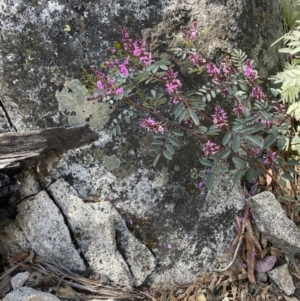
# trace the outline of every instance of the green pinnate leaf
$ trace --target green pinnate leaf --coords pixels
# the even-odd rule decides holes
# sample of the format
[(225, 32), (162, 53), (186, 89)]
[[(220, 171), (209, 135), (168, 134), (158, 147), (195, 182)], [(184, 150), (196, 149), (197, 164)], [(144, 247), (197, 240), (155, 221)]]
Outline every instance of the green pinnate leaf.
[(172, 145), (175, 146), (179, 147), (181, 145), (179, 141), (175, 138), (173, 137), (169, 137), (169, 140)]
[(206, 186), (208, 190), (212, 189), (214, 182), (215, 175), (214, 172), (210, 172), (207, 176), (206, 181)]
[(240, 180), (247, 172), (247, 169), (241, 169), (239, 170), (234, 174), (233, 179), (233, 184), (237, 184), (235, 183)]
[(224, 146), (229, 142), (231, 137), (231, 133), (230, 132), (228, 133), (223, 137), (222, 144)]
[(163, 154), (166, 159), (171, 160), (172, 160), (172, 156), (169, 151), (165, 150), (163, 150)]
[(239, 151), (241, 143), (241, 140), (239, 136), (237, 135), (236, 135), (233, 140), (232, 145), (232, 150), (237, 153)]
[(190, 109), (189, 112), (192, 119), (196, 126), (197, 125), (198, 127), (199, 123), (199, 118), (195, 112), (194, 110)]
[(232, 160), (234, 164), (241, 168), (245, 168), (247, 165), (247, 163), (243, 160), (237, 157), (232, 157)]
[(175, 150), (171, 144), (166, 144), (166, 148), (171, 155), (174, 155), (175, 154)]
[(205, 159), (200, 160), (200, 163), (206, 166), (213, 167), (214, 165), (214, 161), (208, 160), (210, 159), (205, 158)]

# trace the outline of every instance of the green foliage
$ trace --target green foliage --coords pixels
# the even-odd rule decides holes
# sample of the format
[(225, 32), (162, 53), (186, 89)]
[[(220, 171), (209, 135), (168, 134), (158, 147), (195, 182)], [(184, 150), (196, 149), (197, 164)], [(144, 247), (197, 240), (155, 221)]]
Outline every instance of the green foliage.
[(300, 18), (299, 0), (280, 0), (280, 4), (282, 13), (282, 17), (286, 31), (292, 30), (295, 28), (297, 20), (299, 20)]
[(275, 84), (281, 84), (281, 88), (277, 90), (281, 95), (282, 101), (290, 104), (295, 102), (298, 98), (300, 90), (300, 67), (299, 63), (300, 41), (300, 32), (298, 26), (297, 29), (290, 32), (286, 34), (281, 38), (274, 43), (273, 45), (282, 39), (283, 39), (285, 44), (285, 48), (280, 48), (279, 52), (287, 54), (291, 62), (286, 63), (283, 71), (276, 74), (271, 80), (273, 80)]

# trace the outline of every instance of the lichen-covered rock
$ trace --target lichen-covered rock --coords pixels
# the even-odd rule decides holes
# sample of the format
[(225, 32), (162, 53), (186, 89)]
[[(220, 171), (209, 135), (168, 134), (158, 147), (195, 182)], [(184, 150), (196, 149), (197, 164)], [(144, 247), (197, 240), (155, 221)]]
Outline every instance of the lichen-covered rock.
[(127, 284), (133, 281), (133, 285), (140, 286), (155, 268), (155, 260), (151, 252), (132, 235), (127, 228), (124, 221), (109, 201), (105, 201), (97, 203), (84, 203), (82, 199), (71, 193), (69, 186), (64, 180), (58, 180), (49, 187), (49, 191), (52, 195), (58, 205), (64, 213), (73, 232), (75, 239), (93, 271), (102, 274), (108, 275), (109, 278), (119, 283)]
[(8, 294), (4, 297), (3, 301), (17, 301), (15, 300), (22, 301), (57, 301), (61, 300), (52, 294), (35, 290), (35, 289), (28, 287), (23, 287), (21, 288), (13, 291)]
[(3, 229), (0, 233), (1, 253), (7, 255), (13, 252), (21, 252), (30, 248), (38, 255), (53, 261), (53, 262), (63, 264), (71, 269), (81, 271), (85, 270), (85, 266), (78, 252), (73, 245), (71, 237), (62, 215), (56, 206), (45, 191), (41, 191), (34, 197), (28, 198), (21, 203), (18, 207), (18, 215), (15, 221)]
[(279, 1), (265, 0), (260, 1), (250, 0), (246, 2), (242, 0), (171, 0), (165, 6), (163, 20), (153, 28), (144, 30), (143, 33), (150, 43), (151, 49), (158, 53), (166, 52), (170, 48), (174, 47), (174, 35), (178, 33), (180, 26), (192, 21), (197, 21), (203, 31), (200, 35), (200, 44), (201, 50), (207, 57), (212, 55), (215, 59), (219, 59), (222, 52), (231, 53), (234, 48), (239, 48), (246, 52), (250, 59), (254, 60), (260, 73), (261, 78), (266, 79), (272, 74), (280, 70), (280, 61), (278, 53), (278, 46), (272, 47), (270, 45), (283, 35), (283, 27), (281, 21), (281, 14)]
[(266, 240), (270, 241), (273, 245), (278, 247), (291, 253), (294, 250), (300, 249), (300, 231), (296, 225), (288, 218), (273, 194), (269, 192), (263, 192), (250, 198), (248, 202), (249, 202), (251, 213), (254, 219), (259, 230), (264, 236)]

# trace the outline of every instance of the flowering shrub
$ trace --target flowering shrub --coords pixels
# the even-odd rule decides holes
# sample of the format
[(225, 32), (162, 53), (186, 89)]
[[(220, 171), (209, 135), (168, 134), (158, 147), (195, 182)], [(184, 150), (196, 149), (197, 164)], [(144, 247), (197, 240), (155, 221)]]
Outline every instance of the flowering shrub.
[[(189, 73), (197, 75), (207, 74), (207, 84), (193, 90), (185, 91), (176, 71), (169, 60), (154, 60), (147, 50), (146, 42), (138, 38), (134, 41), (123, 26), (121, 30), (122, 38), (120, 43), (115, 43), (113, 48), (109, 49), (111, 56), (110, 60), (103, 63), (100, 70), (93, 68), (94, 76), (85, 73), (84, 80), (92, 93), (89, 99), (109, 99), (114, 106), (123, 101), (130, 107), (113, 120), (108, 130), (112, 136), (121, 135), (120, 123), (124, 120), (130, 123), (135, 110), (141, 110), (150, 116), (140, 121), (140, 126), (153, 135), (153, 140), (150, 149), (155, 154), (153, 162), (154, 167), (161, 156), (171, 161), (177, 148), (181, 146), (180, 140), (184, 133), (202, 141), (202, 157), (201, 163), (207, 167), (206, 188), (211, 189), (213, 185), (215, 170), (227, 171), (224, 160), (230, 156), (237, 169), (233, 179), (234, 184), (245, 176), (250, 183), (255, 183), (258, 175), (266, 175), (268, 184), (279, 197), (294, 202), (300, 198), (294, 184), (295, 166), (299, 162), (291, 157), (289, 142), (291, 133), (284, 105), (277, 100), (277, 92), (272, 88), (272, 99), (261, 89), (258, 73), (253, 63), (241, 50), (234, 50), (230, 57), (226, 56), (219, 65), (212, 62), (202, 54), (198, 44), (200, 33), (198, 24), (194, 21), (189, 28), (183, 27), (178, 38), (179, 47), (171, 50), (175, 56), (190, 62)], [(172, 114), (163, 115), (158, 108), (169, 103), (173, 106)], [(205, 107), (213, 98), (215, 105), (214, 112), (208, 114)], [(223, 135), (222, 142), (219, 146), (213, 138), (218, 135)], [(285, 188), (290, 180), (293, 194), (287, 194)], [(145, 90), (145, 84), (151, 86)]]

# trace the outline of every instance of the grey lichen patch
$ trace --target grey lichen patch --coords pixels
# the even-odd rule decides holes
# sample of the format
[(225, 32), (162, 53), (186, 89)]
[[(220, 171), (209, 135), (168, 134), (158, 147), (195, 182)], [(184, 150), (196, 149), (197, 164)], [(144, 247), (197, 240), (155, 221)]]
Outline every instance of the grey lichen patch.
[(81, 84), (79, 80), (75, 79), (65, 83), (64, 87), (61, 92), (56, 91), (55, 95), (59, 103), (59, 108), (63, 113), (67, 115), (69, 125), (74, 126), (86, 123), (88, 123), (91, 127), (101, 129), (108, 122), (111, 111), (107, 103), (99, 103), (97, 100), (93, 101), (87, 101), (87, 89)]
[(111, 171), (120, 167), (121, 161), (114, 155), (110, 156), (109, 158), (109, 156), (105, 156), (103, 159), (103, 166), (107, 168), (110, 172)]

